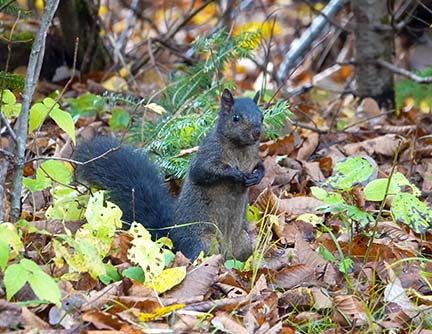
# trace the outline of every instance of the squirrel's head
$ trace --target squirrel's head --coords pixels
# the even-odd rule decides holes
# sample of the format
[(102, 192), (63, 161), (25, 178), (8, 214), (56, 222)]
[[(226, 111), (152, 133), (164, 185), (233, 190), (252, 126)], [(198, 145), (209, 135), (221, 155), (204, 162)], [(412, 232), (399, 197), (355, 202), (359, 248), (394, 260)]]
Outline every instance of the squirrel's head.
[(263, 119), (263, 115), (257, 105), (257, 102), (259, 98), (259, 92), (256, 93), (254, 99), (246, 98), (234, 98), (228, 89), (224, 89), (221, 99), (221, 104), (218, 122), (218, 129), (220, 133), (233, 142), (239, 145), (252, 145), (258, 142), (260, 137)]

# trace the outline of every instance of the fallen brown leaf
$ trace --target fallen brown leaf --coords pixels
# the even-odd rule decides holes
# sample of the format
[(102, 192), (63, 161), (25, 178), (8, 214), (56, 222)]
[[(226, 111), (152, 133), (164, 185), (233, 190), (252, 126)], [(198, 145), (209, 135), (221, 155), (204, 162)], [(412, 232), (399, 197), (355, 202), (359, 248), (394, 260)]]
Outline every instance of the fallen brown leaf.
[(211, 320), (211, 323), (217, 328), (225, 332), (243, 334), (249, 334), (249, 332), (241, 325), (228, 314), (220, 312), (218, 312), (215, 317)]
[(351, 326), (354, 321), (357, 326), (361, 325), (366, 324), (368, 320), (367, 317), (364, 304), (357, 297), (353, 295), (346, 295), (342, 296), (340, 295), (334, 297), (333, 312), (333, 321), (334, 321), (342, 326)]
[(166, 298), (169, 298), (181, 300), (187, 297), (189, 298), (198, 296), (202, 296), (206, 294), (210, 287), (214, 282), (220, 266), (222, 262), (222, 258), (219, 254), (211, 257), (207, 260), (195, 268), (190, 271), (180, 285), (169, 291), (165, 295)]

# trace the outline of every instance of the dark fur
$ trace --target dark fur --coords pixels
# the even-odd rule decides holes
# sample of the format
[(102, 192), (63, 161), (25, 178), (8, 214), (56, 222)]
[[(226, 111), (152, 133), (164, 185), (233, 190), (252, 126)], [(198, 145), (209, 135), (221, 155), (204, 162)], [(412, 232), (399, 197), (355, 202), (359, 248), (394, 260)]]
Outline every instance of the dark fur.
[[(234, 99), (229, 91), (225, 90), (222, 96), (220, 113), (215, 127), (203, 140), (195, 157), (193, 158), (173, 215), (173, 202), (156, 169), (148, 160), (145, 155), (129, 147), (124, 147), (92, 163), (77, 168), (77, 177), (89, 183), (111, 190), (111, 198), (123, 211), (125, 221), (132, 221), (131, 188), (135, 188), (135, 204), (136, 220), (148, 228), (156, 228), (177, 225), (169, 233), (176, 249), (181, 251), (187, 258), (195, 259), (202, 250), (207, 254), (214, 248), (215, 252), (223, 254), (225, 258), (234, 257), (244, 261), (252, 252), (252, 245), (245, 216), (247, 201), (248, 187), (260, 182), (264, 175), (264, 168), (258, 156), (258, 147), (262, 121), (262, 114), (256, 104), (256, 99), (242, 98)], [(118, 142), (104, 137), (100, 137), (95, 140), (82, 143), (78, 146), (75, 158), (80, 161), (88, 160), (105, 152), (112, 147), (118, 146)], [(193, 223), (187, 226), (178, 225)]]
[(248, 98), (233, 99), (229, 91), (225, 90), (222, 97), (221, 108), (216, 126), (203, 140), (196, 155), (192, 161), (176, 209), (176, 224), (183, 224), (191, 222), (201, 222), (190, 226), (176, 229), (171, 232), (177, 242), (176, 246), (189, 258), (195, 258), (202, 249), (207, 254), (217, 240), (216, 252), (223, 254), (225, 258), (247, 259), (252, 253), (252, 243), (248, 231), (248, 224), (245, 217), (247, 202), (248, 187), (260, 182), (264, 175), (264, 168), (258, 156), (258, 147), (262, 121), (262, 114), (254, 101)]
[[(118, 149), (90, 163), (76, 166), (76, 175), (78, 180), (82, 180), (91, 185), (110, 190), (110, 200), (119, 205), (123, 212), (123, 221), (130, 222), (135, 220), (148, 227), (154, 238), (166, 235), (168, 231), (162, 230), (151, 230), (173, 225), (173, 213), (174, 201), (170, 196), (161, 176), (156, 168), (148, 159), (145, 154), (129, 146), (122, 146)], [(120, 145), (119, 140), (107, 137), (101, 136), (89, 141), (81, 141), (74, 154), (74, 160), (84, 162), (101, 155), (111, 149)]]

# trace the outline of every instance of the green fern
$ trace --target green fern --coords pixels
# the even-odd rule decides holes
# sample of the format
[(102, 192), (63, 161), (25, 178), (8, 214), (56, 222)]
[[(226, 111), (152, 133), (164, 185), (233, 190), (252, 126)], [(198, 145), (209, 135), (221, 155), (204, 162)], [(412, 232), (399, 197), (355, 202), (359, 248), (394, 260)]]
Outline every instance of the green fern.
[(293, 116), (292, 112), (288, 108), (287, 101), (283, 100), (278, 101), (270, 108), (264, 113), (264, 126), (265, 136), (270, 139), (274, 139), (284, 134), (281, 132), (283, 131), (288, 119)]
[(6, 89), (12, 90), (13, 91), (20, 92), (24, 89), (25, 81), (25, 77), (21, 75), (8, 73), (3, 71), (0, 71), (0, 91)]
[(14, 2), (16, 1), (4, 0), (0, 0), (0, 12), (16, 16), (20, 12), (23, 14), (28, 15), (29, 13), (29, 11), (23, 9)]

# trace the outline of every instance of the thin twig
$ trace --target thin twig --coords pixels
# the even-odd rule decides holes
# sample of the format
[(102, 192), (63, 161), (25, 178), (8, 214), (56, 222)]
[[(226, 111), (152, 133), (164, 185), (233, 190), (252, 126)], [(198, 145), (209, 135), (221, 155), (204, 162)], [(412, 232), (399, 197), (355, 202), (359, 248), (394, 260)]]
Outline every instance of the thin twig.
[(385, 68), (393, 72), (394, 73), (404, 76), (417, 83), (424, 84), (428, 84), (432, 83), (432, 76), (424, 77), (422, 77), (412, 72), (383, 60), (379, 59), (380, 60), (376, 60), (376, 63)]
[(7, 150), (0, 148), (0, 154), (6, 157), (10, 158), (14, 158), (15, 156), (15, 155)]
[(42, 161), (49, 160), (54, 160), (68, 162), (72, 164), (79, 165), (85, 165), (95, 161), (109, 154), (118, 150), (122, 146), (118, 146), (111, 148), (103, 153), (93, 158), (83, 162), (68, 158), (59, 157), (51, 156), (43, 156), (35, 157), (25, 162), (27, 163), (35, 161), (44, 160)]
[[(215, 1), (216, 0), (207, 0), (192, 12), (168, 33), (164, 36), (163, 40), (166, 41), (172, 40), (177, 33), (194, 17), (199, 13), (206, 7), (211, 3)], [(132, 72), (134, 74), (135, 74), (146, 64), (147, 64), (151, 57), (147, 56), (139, 63), (133, 67)], [(159, 44), (153, 52), (154, 56), (158, 54), (162, 48), (163, 47)]]
[(14, 128), (17, 138), (15, 153), (15, 164), (12, 180), (13, 186), (11, 196), (11, 209), (10, 213), (11, 221), (14, 222), (18, 219), (20, 213), (22, 184), (24, 162), (26, 139), (28, 129), (29, 113), (31, 103), (36, 84), (39, 77), (45, 51), (45, 46), (48, 29), (58, 6), (60, 0), (47, 0), (34, 43), (33, 43), (27, 68), (26, 80), (23, 95), (22, 109)]
[(15, 143), (16, 143), (17, 139), (16, 140), (16, 135), (12, 127), (11, 126), (9, 121), (0, 109), (0, 116), (3, 123), (6, 127), (10, 136)]

